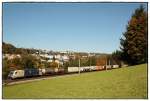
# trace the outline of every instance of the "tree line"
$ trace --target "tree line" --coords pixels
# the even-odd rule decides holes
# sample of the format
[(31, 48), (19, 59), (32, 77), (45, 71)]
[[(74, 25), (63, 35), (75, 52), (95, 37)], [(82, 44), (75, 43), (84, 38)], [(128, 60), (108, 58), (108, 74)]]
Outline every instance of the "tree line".
[(40, 50), (35, 49), (31, 48), (33, 49), (23, 48), (17, 48), (13, 45), (8, 43), (2, 42), (2, 53), (5, 54), (33, 54), (39, 51)]

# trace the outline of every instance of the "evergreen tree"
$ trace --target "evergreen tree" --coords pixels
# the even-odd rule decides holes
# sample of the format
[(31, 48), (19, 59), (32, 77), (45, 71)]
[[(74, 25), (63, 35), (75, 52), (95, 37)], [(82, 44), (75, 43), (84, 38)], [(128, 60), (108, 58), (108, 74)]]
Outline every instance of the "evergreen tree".
[(113, 62), (113, 64), (119, 64), (117, 65), (121, 66), (122, 60), (122, 56), (121, 58), (122, 52), (118, 50), (116, 50), (116, 51), (112, 53), (111, 57)]
[(147, 35), (148, 37), (147, 24), (147, 13), (142, 5), (138, 8), (137, 8), (132, 16), (130, 21), (128, 23), (126, 32), (123, 34), (123, 38), (121, 38), (121, 43), (120, 41), (121, 46), (122, 54), (123, 59), (129, 64), (131, 65), (143, 63), (147, 62), (147, 55), (148, 45), (147, 47), (148, 42), (148, 38)]

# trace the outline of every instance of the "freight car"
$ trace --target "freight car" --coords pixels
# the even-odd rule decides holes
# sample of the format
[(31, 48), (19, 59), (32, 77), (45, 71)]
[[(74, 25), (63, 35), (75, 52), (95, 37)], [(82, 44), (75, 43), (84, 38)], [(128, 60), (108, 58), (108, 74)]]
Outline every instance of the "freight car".
[(35, 76), (42, 75), (41, 71), (39, 70), (41, 69), (25, 69), (24, 72), (24, 77), (30, 77)]
[(71, 73), (75, 73), (79, 71), (79, 67), (68, 67), (68, 71), (66, 72)]
[(106, 66), (96, 66), (95, 69), (96, 71), (105, 70)]
[(43, 68), (42, 70), (44, 71), (43, 74), (44, 75), (50, 74), (54, 74), (55, 70), (52, 68)]
[(87, 66), (83, 67), (79, 67), (81, 68), (77, 67), (68, 67), (68, 73), (74, 73), (79, 72), (79, 68), (80, 70), (80, 72), (95, 71), (96, 70), (96, 66)]
[(112, 65), (112, 67), (113, 69), (118, 68), (119, 68), (119, 65)]

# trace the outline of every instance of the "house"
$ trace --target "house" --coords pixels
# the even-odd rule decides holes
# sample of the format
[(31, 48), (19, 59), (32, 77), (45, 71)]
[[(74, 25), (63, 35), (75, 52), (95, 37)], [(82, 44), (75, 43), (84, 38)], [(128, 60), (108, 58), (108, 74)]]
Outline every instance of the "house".
[(63, 55), (65, 56), (62, 56), (63, 61), (66, 61), (64, 62), (69, 61), (69, 57), (67, 55)]
[(11, 60), (15, 58), (21, 58), (21, 55), (19, 54), (5, 54), (4, 53), (3, 58), (8, 58), (8, 60)]

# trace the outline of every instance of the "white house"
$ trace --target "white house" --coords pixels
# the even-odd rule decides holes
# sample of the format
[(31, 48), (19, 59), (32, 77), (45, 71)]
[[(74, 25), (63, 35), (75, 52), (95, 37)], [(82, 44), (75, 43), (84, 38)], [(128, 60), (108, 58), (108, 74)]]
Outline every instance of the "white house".
[(5, 54), (4, 53), (3, 58), (8, 58), (8, 60), (10, 60), (16, 58), (21, 58), (21, 55), (19, 54)]

